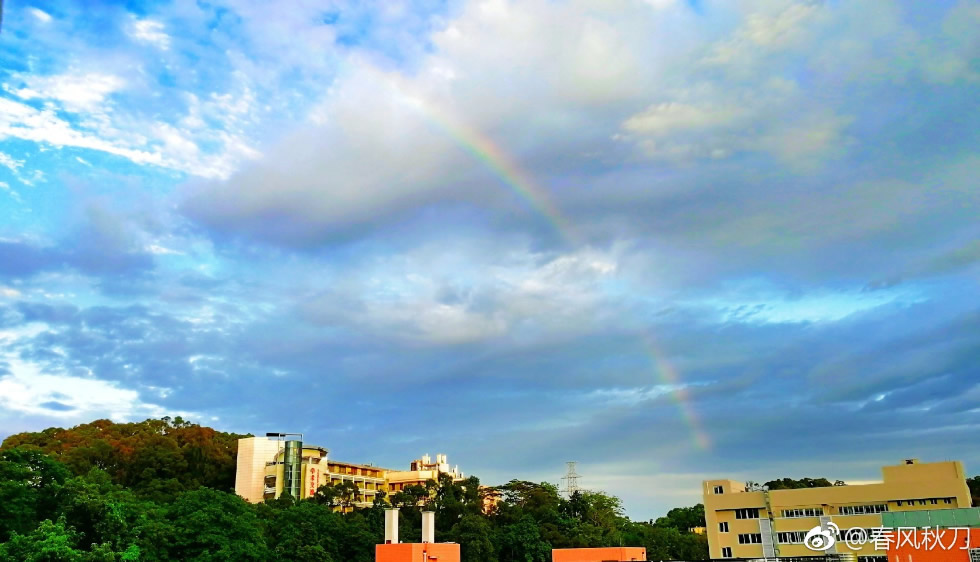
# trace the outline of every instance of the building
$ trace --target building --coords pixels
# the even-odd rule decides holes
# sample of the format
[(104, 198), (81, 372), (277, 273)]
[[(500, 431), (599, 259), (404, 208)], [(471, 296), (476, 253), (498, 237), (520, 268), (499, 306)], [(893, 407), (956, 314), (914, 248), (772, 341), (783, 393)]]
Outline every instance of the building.
[(580, 548), (552, 549), (552, 562), (616, 562), (647, 561), (646, 548), (638, 547), (607, 547), (605, 548)]
[(394, 493), (404, 490), (407, 486), (418, 485), (424, 486), (427, 481), (432, 480), (438, 482), (441, 474), (449, 475), (455, 481), (463, 480), (463, 474), (458, 470), (458, 466), (450, 467), (445, 454), (436, 454), (436, 462), (431, 462), (431, 457), (426, 454), (421, 458), (410, 462), (410, 471), (388, 471), (387, 477), (390, 492)]
[(457, 467), (449, 467), (446, 454), (437, 454), (435, 464), (428, 455), (411, 462), (409, 471), (398, 471), (367, 464), (358, 464), (329, 460), (327, 448), (303, 444), (301, 434), (271, 434), (265, 437), (252, 437), (239, 439), (235, 490), (238, 495), (253, 503), (276, 498), (287, 492), (298, 500), (313, 497), (321, 485), (349, 483), (355, 485), (346, 489), (351, 495), (343, 499), (343, 509), (371, 506), (379, 493), (393, 494), (412, 484), (424, 485), (430, 479), (437, 481), (441, 474), (447, 474), (457, 482), (464, 477)]
[[(876, 529), (882, 527), (882, 514), (887, 513), (951, 509), (969, 507), (971, 500), (962, 463), (952, 461), (921, 464), (917, 459), (907, 459), (898, 465), (882, 467), (882, 482), (870, 484), (768, 491), (756, 488), (750, 489), (743, 483), (730, 480), (710, 480), (702, 483), (710, 558), (781, 558), (821, 556), (841, 554), (855, 557), (858, 562), (887, 562), (887, 550), (870, 541), (855, 549), (850, 549), (843, 539), (849, 531)], [(839, 528), (834, 545), (825, 550), (816, 550), (803, 543), (807, 533), (817, 526), (826, 529)]]
[(398, 535), (398, 509), (385, 509), (385, 536), (384, 543), (376, 545), (376, 562), (460, 562), (460, 545), (456, 543), (435, 543), (435, 512), (427, 511), (422, 512), (422, 532), (421, 543), (400, 543)]

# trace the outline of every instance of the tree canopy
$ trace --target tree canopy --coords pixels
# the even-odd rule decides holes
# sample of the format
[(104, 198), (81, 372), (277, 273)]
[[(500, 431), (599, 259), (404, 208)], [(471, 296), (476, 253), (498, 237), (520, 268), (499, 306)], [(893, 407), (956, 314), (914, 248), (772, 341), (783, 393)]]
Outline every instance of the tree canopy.
[[(582, 491), (564, 498), (553, 484), (516, 480), (488, 489), (475, 476), (456, 482), (447, 476), (399, 491), (388, 498), (379, 493), (372, 507), (356, 509), (353, 500), (359, 491), (350, 485), (322, 486), (313, 499), (298, 501), (288, 496), (253, 506), (233, 493), (238, 435), (220, 432), (179, 419), (167, 419), (121, 424), (100, 420), (68, 429), (55, 428), (8, 437), (0, 447), (0, 561), (260, 560), (373, 561), (375, 545), (383, 539), (384, 507), (400, 507), (400, 534), (404, 541), (421, 538), (421, 509), (436, 511), (436, 540), (459, 542), (464, 562), (547, 562), (553, 548), (633, 545), (646, 547), (655, 559), (707, 560), (706, 538), (686, 531), (704, 518), (702, 506), (674, 509), (655, 523), (632, 521), (625, 516), (620, 499), (598, 491)], [(336, 506), (348, 506), (341, 514)]]

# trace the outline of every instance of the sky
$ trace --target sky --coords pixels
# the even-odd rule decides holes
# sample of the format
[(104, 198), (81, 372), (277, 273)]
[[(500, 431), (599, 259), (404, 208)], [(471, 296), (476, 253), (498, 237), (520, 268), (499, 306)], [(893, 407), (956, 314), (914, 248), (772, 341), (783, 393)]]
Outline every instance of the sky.
[(582, 486), (620, 495), (631, 518), (644, 520), (700, 501), (703, 478), (823, 477), (855, 482), (879, 479), (879, 467), (907, 458), (963, 460), (970, 475), (980, 473), (980, 8), (976, 1), (481, 0), (359, 1), (160, 0), (111, 3), (7, 0), (0, 37), (0, 436), (109, 418), (121, 421), (176, 415), (229, 432), (298, 431), (342, 460), (399, 468), (423, 454), (447, 453), (451, 463), (493, 485), (515, 478), (558, 483), (568, 460), (577, 460)]

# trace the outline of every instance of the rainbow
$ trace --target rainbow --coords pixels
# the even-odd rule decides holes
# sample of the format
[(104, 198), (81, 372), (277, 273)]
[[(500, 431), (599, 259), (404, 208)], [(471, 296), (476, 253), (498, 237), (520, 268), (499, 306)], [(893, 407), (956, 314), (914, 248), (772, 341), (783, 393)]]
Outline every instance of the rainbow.
[[(546, 191), (536, 186), (528, 174), (522, 171), (505, 151), (495, 144), (490, 137), (453, 116), (449, 112), (426, 100), (424, 96), (414, 93), (410, 85), (397, 74), (378, 72), (379, 77), (397, 91), (408, 104), (417, 109), (425, 120), (446, 134), (456, 145), (482, 164), (508, 188), (545, 219), (567, 243), (573, 246), (578, 238), (570, 224), (550, 198)], [(662, 382), (674, 389), (670, 395), (680, 411), (683, 420), (690, 429), (695, 446), (704, 450), (712, 445), (709, 436), (703, 429), (692, 406), (689, 392), (676, 371), (656, 345), (652, 337), (642, 333), (639, 338), (653, 370)]]
[(443, 133), (461, 149), (478, 161), (514, 194), (548, 222), (566, 243), (573, 244), (578, 238), (570, 224), (554, 203), (548, 193), (533, 182), (529, 175), (520, 169), (509, 155), (496, 144), (489, 136), (452, 115), (438, 105), (430, 102), (422, 95), (415, 93), (410, 84), (396, 74), (375, 71), (380, 79), (384, 81), (398, 93), (406, 104), (416, 109), (424, 121)]
[(711, 445), (710, 438), (703, 428), (691, 404), (691, 398), (687, 386), (682, 381), (676, 369), (665, 359), (666, 355), (660, 350), (652, 336), (647, 333), (642, 333), (639, 337), (653, 369), (659, 376), (662, 382), (670, 386), (673, 390), (670, 395), (680, 411), (683, 420), (691, 431), (695, 446), (703, 450), (709, 449)]

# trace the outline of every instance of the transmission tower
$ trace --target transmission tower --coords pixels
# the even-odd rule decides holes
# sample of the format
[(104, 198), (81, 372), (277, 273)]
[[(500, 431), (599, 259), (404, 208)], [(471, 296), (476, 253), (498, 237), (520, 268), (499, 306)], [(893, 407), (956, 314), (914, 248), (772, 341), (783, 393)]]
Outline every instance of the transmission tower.
[(561, 492), (570, 498), (574, 493), (580, 490), (578, 483), (578, 480), (580, 476), (576, 471), (576, 461), (566, 461), (567, 468), (567, 472), (565, 476), (561, 478)]

